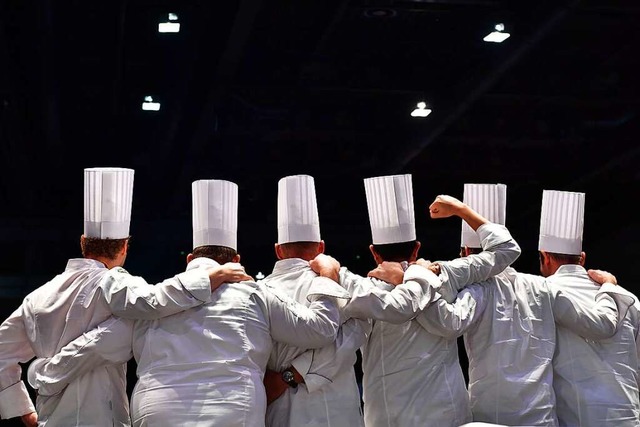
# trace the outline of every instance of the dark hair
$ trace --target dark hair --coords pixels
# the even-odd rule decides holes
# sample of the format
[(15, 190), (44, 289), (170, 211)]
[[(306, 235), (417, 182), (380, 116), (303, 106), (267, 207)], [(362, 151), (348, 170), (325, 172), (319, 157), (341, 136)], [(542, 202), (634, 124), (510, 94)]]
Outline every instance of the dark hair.
[(376, 251), (384, 261), (392, 261), (399, 262), (406, 261), (410, 259), (417, 244), (416, 240), (404, 242), (387, 244), (374, 244), (373, 246)]
[(124, 247), (126, 242), (130, 239), (130, 237), (119, 239), (104, 239), (93, 237), (85, 237), (81, 241), (81, 249), (83, 257), (102, 257), (113, 260)]
[(222, 264), (233, 261), (233, 258), (237, 255), (237, 251), (231, 248), (223, 246), (211, 245), (206, 245), (197, 247), (192, 250), (192, 254), (194, 258), (202, 257), (206, 257), (214, 260), (220, 264)]
[(279, 244), (280, 249), (283, 257), (288, 258), (300, 258), (308, 260), (311, 260), (317, 256), (319, 252), (319, 248), (320, 242), (301, 241), (303, 242), (291, 242), (287, 243)]
[[(559, 264), (563, 265), (568, 264), (574, 264), (579, 265), (581, 260), (581, 255), (566, 254), (554, 253), (545, 251), (546, 254), (553, 260)], [(541, 255), (540, 256), (541, 259)]]

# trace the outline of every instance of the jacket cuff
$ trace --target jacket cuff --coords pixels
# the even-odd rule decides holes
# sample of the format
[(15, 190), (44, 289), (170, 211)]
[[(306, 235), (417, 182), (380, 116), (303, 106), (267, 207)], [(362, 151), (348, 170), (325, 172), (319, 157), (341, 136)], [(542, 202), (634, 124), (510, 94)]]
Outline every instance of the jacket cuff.
[(625, 318), (629, 308), (636, 302), (636, 298), (633, 294), (617, 285), (609, 283), (605, 283), (600, 288), (596, 296), (597, 301), (601, 295), (606, 294), (610, 296), (615, 301), (618, 312), (618, 325)]
[(0, 392), (0, 418), (7, 419), (24, 415), (35, 412), (35, 408), (24, 383), (21, 381), (1, 391)]
[(322, 377), (318, 375), (309, 374), (313, 357), (313, 351), (306, 351), (293, 360), (292, 365), (304, 379), (306, 388), (309, 393), (316, 391), (329, 382)]

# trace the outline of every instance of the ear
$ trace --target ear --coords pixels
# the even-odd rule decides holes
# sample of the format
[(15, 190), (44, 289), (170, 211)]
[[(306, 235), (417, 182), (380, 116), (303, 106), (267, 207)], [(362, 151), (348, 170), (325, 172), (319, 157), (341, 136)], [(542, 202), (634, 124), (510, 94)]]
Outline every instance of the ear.
[(468, 246), (465, 245), (463, 249), (464, 257), (468, 257), (471, 253), (471, 252)]
[(241, 258), (240, 254), (237, 253), (234, 257), (233, 256), (232, 262), (237, 263), (239, 263)]
[(318, 245), (318, 252), (319, 254), (323, 254), (325, 251), (325, 244), (324, 240), (321, 240)]
[(375, 251), (374, 245), (371, 244), (369, 247), (371, 253), (377, 265), (383, 264), (382, 263), (383, 261), (379, 254)]
[(187, 259), (187, 264), (191, 262), (194, 258), (193, 254), (192, 253), (188, 253), (190, 254), (187, 254), (186, 261)]
[(281, 246), (280, 245), (276, 243), (277, 244), (274, 244), (275, 253), (278, 260), (281, 260), (285, 258), (283, 255)]
[(549, 264), (548, 263), (550, 259), (546, 252), (542, 250), (540, 250), (539, 253), (540, 264), (543, 265)]
[(586, 259), (586, 254), (583, 250), (580, 255), (580, 258), (579, 265), (584, 267)]
[(129, 243), (129, 239), (126, 239), (122, 249), (120, 253), (123, 255), (126, 255), (128, 252)]

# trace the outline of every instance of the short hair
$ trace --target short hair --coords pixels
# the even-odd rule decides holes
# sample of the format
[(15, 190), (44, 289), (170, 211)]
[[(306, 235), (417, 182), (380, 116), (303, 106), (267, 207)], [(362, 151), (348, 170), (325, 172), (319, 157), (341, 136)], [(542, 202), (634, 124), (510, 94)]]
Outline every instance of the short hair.
[(579, 265), (582, 257), (581, 255), (569, 254), (554, 253), (545, 251), (546, 254), (553, 260), (559, 264), (563, 265), (568, 264), (574, 264)]
[(373, 246), (376, 251), (384, 261), (389, 261), (400, 262), (408, 260), (412, 256), (417, 244), (416, 239), (411, 241), (386, 244), (374, 244)]
[(105, 239), (94, 237), (85, 237), (81, 241), (81, 249), (83, 257), (103, 257), (112, 260), (116, 258), (119, 252), (121, 252), (125, 245), (130, 239), (130, 237), (118, 239)]
[(281, 251), (282, 255), (286, 258), (299, 258), (311, 260), (317, 256), (319, 252), (318, 249), (320, 242), (302, 241), (298, 242), (291, 242), (279, 244)]
[(206, 257), (212, 259), (220, 264), (224, 264), (228, 262), (232, 262), (234, 258), (237, 254), (237, 251), (231, 248), (225, 246), (211, 245), (205, 245), (194, 248), (192, 251), (193, 258)]

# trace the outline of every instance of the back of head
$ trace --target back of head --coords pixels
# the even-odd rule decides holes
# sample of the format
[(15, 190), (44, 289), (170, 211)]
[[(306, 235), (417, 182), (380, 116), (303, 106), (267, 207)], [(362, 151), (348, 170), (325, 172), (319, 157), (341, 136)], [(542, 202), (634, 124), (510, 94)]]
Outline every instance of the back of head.
[(225, 246), (209, 245), (202, 246), (198, 246), (192, 250), (192, 258), (196, 258), (203, 257), (209, 258), (215, 261), (220, 264), (224, 264), (230, 262), (234, 262), (238, 254), (236, 250)]
[(278, 244), (276, 251), (279, 258), (282, 259), (298, 258), (310, 261), (318, 255), (324, 252), (324, 245), (320, 242), (291, 242), (289, 243)]
[(230, 181), (220, 180), (197, 180), (192, 183), (192, 197), (193, 257), (207, 257), (213, 259), (221, 264), (232, 261), (237, 255), (237, 221), (238, 199), (238, 186)]
[(118, 239), (104, 239), (92, 237), (83, 237), (81, 240), (81, 249), (83, 257), (93, 259), (98, 259), (115, 260), (122, 251), (130, 238)]
[(406, 261), (410, 262), (415, 260), (418, 248), (419, 248), (418, 243), (415, 239), (411, 241), (385, 244), (374, 244), (372, 247), (381, 259), (383, 261), (390, 261), (399, 262)]

